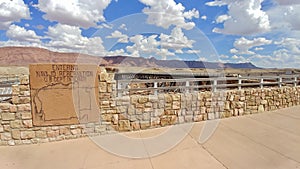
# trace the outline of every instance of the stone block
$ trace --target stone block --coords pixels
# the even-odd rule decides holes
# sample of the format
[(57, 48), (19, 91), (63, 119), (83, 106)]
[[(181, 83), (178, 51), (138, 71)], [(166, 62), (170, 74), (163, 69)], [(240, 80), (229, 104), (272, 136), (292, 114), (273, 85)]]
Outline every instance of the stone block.
[(181, 94), (173, 94), (172, 97), (173, 101), (180, 101), (181, 96), (179, 95)]
[(102, 114), (101, 117), (101, 121), (104, 122), (111, 122), (112, 120), (112, 114)]
[(258, 108), (258, 112), (264, 112), (265, 110), (264, 111), (264, 106), (263, 105), (259, 105)]
[(12, 96), (12, 103), (15, 104), (19, 104), (20, 100), (19, 96)]
[(205, 114), (206, 112), (206, 107), (200, 107), (200, 112), (201, 114)]
[(24, 120), (32, 119), (32, 115), (31, 112), (22, 112), (21, 114), (21, 118)]
[(14, 106), (12, 104), (8, 103), (0, 103), (0, 108), (2, 111), (5, 110), (9, 110), (11, 106)]
[(15, 120), (15, 113), (2, 113), (2, 120), (5, 121)]
[(205, 115), (201, 114), (203, 115), (196, 115), (193, 117), (193, 121), (196, 122), (204, 121), (202, 120), (204, 119), (203, 116)]
[(61, 127), (59, 130), (60, 135), (70, 135), (71, 133), (70, 128), (68, 127)]
[(101, 82), (105, 82), (108, 81), (109, 76), (108, 75), (106, 72), (102, 72), (99, 74), (100, 80)]
[(59, 130), (55, 130), (57, 131), (47, 131), (47, 137), (53, 138), (59, 136)]
[(11, 121), (10, 123), (10, 127), (13, 129), (17, 129), (21, 128), (22, 124), (21, 120), (14, 120), (16, 121)]
[(19, 103), (21, 104), (25, 104), (30, 103), (30, 97), (19, 97)]
[(21, 138), (21, 134), (20, 130), (12, 130), (12, 138), (16, 140), (22, 139)]
[(10, 112), (12, 113), (16, 113), (17, 111), (17, 106), (15, 105), (11, 105), (9, 109)]
[(30, 112), (31, 110), (31, 108), (30, 104), (21, 104), (16, 106), (18, 107), (17, 108), (19, 112)]
[(12, 137), (11, 133), (7, 132), (3, 133), (0, 134), (1, 138), (0, 136), (1, 140), (6, 141), (13, 139), (12, 138)]
[(72, 135), (80, 135), (81, 133), (81, 129), (72, 129), (71, 132)]
[(140, 130), (141, 128), (140, 123), (138, 122), (132, 122), (131, 125), (133, 130)]
[(177, 116), (175, 115), (169, 115), (167, 116), (163, 116), (160, 118), (161, 126), (164, 126), (176, 124), (177, 120)]
[(99, 92), (103, 93), (107, 92), (107, 83), (105, 82), (100, 82), (99, 85)]
[(35, 132), (33, 131), (21, 131), (21, 139), (30, 139), (35, 138)]
[(23, 123), (24, 127), (29, 128), (33, 127), (33, 121), (31, 120), (23, 120)]
[(2, 125), (0, 125), (0, 133), (5, 131), (4, 130), (4, 129)]
[(23, 85), (28, 85), (29, 83), (29, 76), (27, 75), (21, 75), (20, 78), (20, 84)]
[(165, 102), (167, 103), (171, 103), (172, 101), (172, 96), (168, 94), (165, 94), (164, 99), (165, 97)]
[(185, 116), (184, 117), (184, 121), (188, 123), (191, 122), (193, 122), (193, 115), (187, 115)]
[(13, 140), (9, 140), (8, 143), (9, 146), (12, 146), (16, 145), (15, 141)]
[(10, 132), (11, 130), (11, 128), (8, 122), (5, 126), (4, 124), (3, 127), (5, 132)]
[(178, 101), (174, 101), (172, 105), (172, 109), (177, 110), (181, 108), (181, 103)]
[(19, 87), (20, 93), (25, 91), (29, 91), (30, 89), (29, 85), (19, 85)]
[(138, 103), (143, 104), (148, 102), (149, 100), (149, 98), (144, 96), (140, 96), (142, 97), (138, 98)]
[(47, 138), (47, 132), (45, 131), (36, 131), (35, 133), (37, 138)]
[(119, 115), (117, 114), (113, 114), (112, 119), (113, 124), (116, 125), (118, 124), (119, 119)]
[(128, 120), (120, 120), (118, 123), (118, 127), (119, 131), (130, 131), (131, 130), (130, 121)]
[(12, 94), (15, 95), (19, 95), (20, 90), (19, 85), (12, 85)]
[(151, 125), (149, 121), (143, 121), (141, 122), (140, 123), (140, 127), (142, 130), (149, 129)]

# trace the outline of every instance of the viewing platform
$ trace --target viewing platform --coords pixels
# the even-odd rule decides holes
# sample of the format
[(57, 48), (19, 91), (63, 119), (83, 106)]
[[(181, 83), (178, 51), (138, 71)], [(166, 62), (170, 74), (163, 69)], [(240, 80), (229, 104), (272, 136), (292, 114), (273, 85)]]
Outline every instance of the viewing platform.
[[(195, 123), (185, 138), (172, 149), (162, 154), (148, 158), (137, 159), (120, 157), (102, 149), (94, 143), (91, 139), (87, 138), (42, 144), (17, 146), (11, 147), (4, 146), (0, 147), (0, 169), (15, 169), (19, 168), (26, 169), (40, 168), (49, 169), (57, 168), (70, 169), (89, 169), (106, 168), (104, 169), (119, 168), (170, 169), (179, 168), (200, 169), (198, 168), (211, 169), (223, 169), (227, 168), (234, 169), (251, 169), (255, 168), (260, 169), (293, 169), (300, 168), (300, 112), (299, 114), (300, 106), (296, 106), (279, 110), (250, 115), (231, 118), (221, 120), (212, 136), (203, 144), (198, 143), (201, 130), (209, 122), (203, 122)], [(143, 138), (155, 137), (166, 130), (169, 130), (172, 126), (162, 128), (124, 133), (128, 138), (134, 138), (143, 142)], [(144, 144), (144, 149), (139, 150), (151, 153), (156, 146)], [(120, 142), (119, 147), (126, 144)], [(131, 149), (134, 151), (134, 144)], [(164, 140), (161, 140), (162, 145)]]

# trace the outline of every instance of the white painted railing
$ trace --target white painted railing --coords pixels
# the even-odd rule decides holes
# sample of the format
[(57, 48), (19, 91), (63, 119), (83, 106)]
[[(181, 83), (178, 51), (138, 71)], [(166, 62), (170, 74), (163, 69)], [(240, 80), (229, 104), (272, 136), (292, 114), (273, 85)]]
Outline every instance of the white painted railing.
[(3, 101), (11, 98), (12, 96), (12, 85), (17, 84), (19, 84), (19, 78), (16, 76), (8, 76), (6, 77), (0, 77), (0, 101)]
[(258, 88), (274, 87), (276, 86), (280, 88), (283, 86), (297, 86), (299, 82), (300, 74), (296, 74), (294, 75), (268, 76), (258, 76), (236, 77), (223, 77), (201, 78), (191, 78), (169, 79), (152, 79), (142, 80), (138, 79), (124, 80), (117, 80), (117, 90), (118, 96), (126, 95), (130, 92), (146, 91), (150, 92), (155, 95), (161, 91), (173, 91), (188, 92), (198, 90), (209, 90), (216, 91), (220, 89), (236, 89), (240, 90), (244, 88), (253, 88), (260, 87)]

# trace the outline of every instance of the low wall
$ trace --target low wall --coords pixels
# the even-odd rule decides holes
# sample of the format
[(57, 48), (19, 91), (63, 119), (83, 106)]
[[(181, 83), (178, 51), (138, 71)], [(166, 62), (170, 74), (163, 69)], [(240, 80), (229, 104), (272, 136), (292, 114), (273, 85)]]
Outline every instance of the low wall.
[(152, 95), (147, 96), (143, 95), (134, 95), (117, 97), (116, 90), (116, 84), (113, 73), (107, 73), (102, 69), (98, 75), (99, 85), (99, 101), (100, 117), (99, 122), (82, 124), (37, 127), (33, 125), (30, 98), (29, 77), (25, 76), (20, 77), (20, 84), (12, 86), (13, 92), (13, 96), (11, 102), (0, 103), (0, 145), (13, 145), (41, 143), (83, 137), (89, 135), (102, 135), (116, 132), (140, 130), (159, 127), (176, 124), (202, 121), (206, 120), (251, 114), (288, 107), (299, 105), (300, 99), (300, 87), (289, 87), (261, 89), (230, 90), (214, 92), (172, 93), (160, 93), (156, 96)]

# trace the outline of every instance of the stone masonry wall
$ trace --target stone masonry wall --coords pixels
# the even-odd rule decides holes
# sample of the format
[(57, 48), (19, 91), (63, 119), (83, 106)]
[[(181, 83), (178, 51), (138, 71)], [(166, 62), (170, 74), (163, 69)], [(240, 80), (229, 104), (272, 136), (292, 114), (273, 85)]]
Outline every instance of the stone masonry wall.
[[(113, 126), (114, 129), (118, 131), (130, 131), (150, 128), (161, 127), (168, 125), (202, 121), (220, 118), (225, 118), (235, 116), (239, 116), (257, 113), (294, 106), (300, 104), (300, 87), (267, 88), (263, 89), (228, 90), (213, 92), (209, 91), (203, 92), (179, 93), (159, 93), (157, 96), (153, 95), (128, 95), (121, 97), (115, 97), (115, 87), (111, 87), (102, 85), (100, 92), (100, 106), (102, 121)], [(102, 83), (107, 82), (111, 84), (111, 80), (103, 78)], [(108, 90), (108, 88), (113, 88), (113, 90)], [(104, 95), (108, 97), (103, 97)]]
[(37, 127), (33, 126), (30, 101), (29, 80), (28, 76), (21, 76), (19, 85), (12, 86), (13, 92), (13, 96), (11, 102), (0, 103), (0, 145), (9, 145), (32, 144), (78, 138), (90, 135), (94, 136), (118, 132), (140, 130), (151, 128), (162, 127), (168, 125), (202, 121), (219, 118), (224, 118), (251, 114), (293, 106), (300, 104), (300, 87), (269, 88), (265, 89), (254, 89), (219, 91), (213, 93), (209, 91), (205, 92), (177, 93), (160, 93), (157, 95), (130, 95), (121, 97), (117, 97), (116, 84), (113, 73), (108, 73), (102, 68), (98, 76), (99, 84), (99, 106), (101, 115), (98, 123), (91, 123), (85, 124)]
[(20, 85), (12, 85), (13, 94), (11, 102), (0, 103), (0, 145), (11, 145), (32, 144), (49, 142), (54, 141), (58, 141), (68, 139), (72, 139), (86, 136), (91, 135), (95, 135), (106, 134), (107, 130), (106, 125), (102, 125), (99, 123), (93, 123), (74, 125), (49, 126), (43, 127), (37, 127), (33, 126), (31, 110), (29, 80), (28, 76), (20, 76)]

